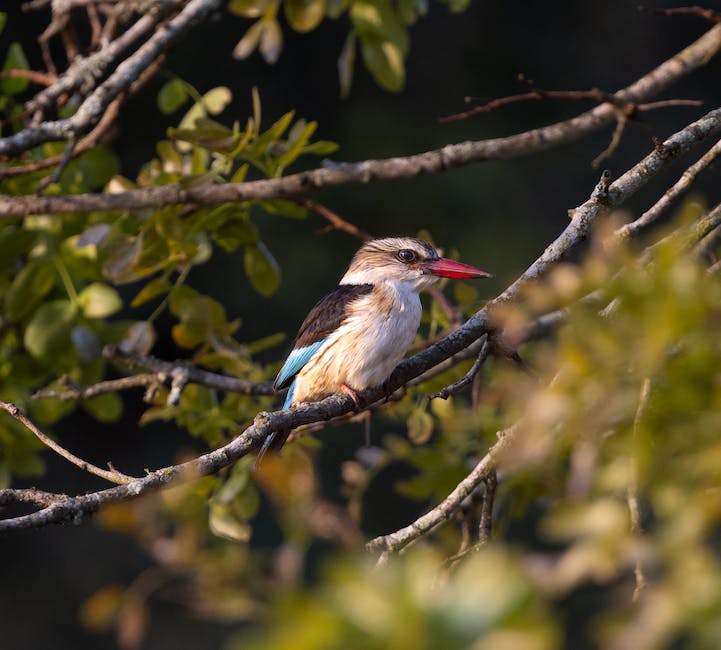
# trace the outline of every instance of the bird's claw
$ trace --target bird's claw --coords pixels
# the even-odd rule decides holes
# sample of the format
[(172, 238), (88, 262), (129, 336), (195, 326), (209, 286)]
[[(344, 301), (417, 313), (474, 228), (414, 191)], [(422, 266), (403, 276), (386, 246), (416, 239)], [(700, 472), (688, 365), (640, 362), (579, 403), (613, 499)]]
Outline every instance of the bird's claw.
[(356, 412), (362, 410), (362, 404), (359, 396), (357, 392), (353, 389), (345, 384), (341, 384), (340, 387), (341, 392), (351, 397), (354, 403)]

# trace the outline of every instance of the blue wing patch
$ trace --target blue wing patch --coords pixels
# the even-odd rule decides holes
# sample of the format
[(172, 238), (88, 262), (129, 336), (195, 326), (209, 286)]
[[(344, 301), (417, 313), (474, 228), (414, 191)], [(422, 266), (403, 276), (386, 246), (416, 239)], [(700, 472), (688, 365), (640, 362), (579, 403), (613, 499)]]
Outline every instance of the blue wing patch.
[[(295, 376), (318, 351), (327, 340), (327, 337), (309, 345), (292, 350), (278, 374), (274, 383), (274, 387), (277, 391), (287, 386)], [(292, 392), (293, 391), (289, 391), (289, 396)]]

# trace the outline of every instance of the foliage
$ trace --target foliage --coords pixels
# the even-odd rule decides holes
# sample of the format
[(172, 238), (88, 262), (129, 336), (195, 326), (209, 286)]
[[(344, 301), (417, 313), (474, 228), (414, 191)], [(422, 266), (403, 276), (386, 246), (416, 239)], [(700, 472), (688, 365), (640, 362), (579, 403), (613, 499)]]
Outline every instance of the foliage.
[[(560, 265), (525, 292), (520, 301), (496, 310), (494, 353), (468, 390), (429, 404), (427, 396), (461, 378), (472, 364), (469, 360), (408, 389), (402, 400), (384, 405), (375, 419), (383, 434), (378, 446), (363, 448), (341, 463), (339, 495), (333, 492), (318, 473), (320, 442), (305, 430), (278, 455), (270, 455), (259, 465), (247, 457), (226, 470), (144, 498), (101, 509), (96, 522), (107, 530), (133, 537), (154, 564), (129, 585), (105, 585), (89, 596), (79, 615), (86, 628), (99, 632), (115, 631), (122, 648), (139, 648), (148, 629), (152, 597), (178, 598), (195, 614), (244, 626), (226, 648), (452, 648), (546, 650), (578, 635), (584, 644), (604, 648), (717, 647), (721, 641), (717, 613), (721, 604), (719, 468), (721, 280), (693, 246), (693, 220), (707, 211), (695, 198), (682, 209), (665, 237), (627, 245), (615, 234), (609, 214), (580, 263)], [(236, 256), (250, 288), (271, 297), (282, 283), (281, 266), (266, 244), (259, 214), (278, 229), (306, 216), (305, 206), (284, 197), (206, 207), (190, 206), (58, 216), (40, 214), (4, 220), (0, 232), (0, 399), (16, 403), (47, 431), (79, 406), (102, 424), (119, 420), (124, 404), (115, 392), (76, 402), (32, 395), (43, 386), (94, 385), (110, 374), (102, 347), (112, 342), (128, 353), (149, 354), (160, 337), (167, 338), (197, 366), (256, 382), (271, 378), (278, 367), (283, 335), (269, 326), (268, 336), (254, 342), (237, 339), (242, 316), (192, 286), (193, 270), (219, 253)], [(282, 176), (302, 158), (334, 153), (336, 144), (313, 139), (318, 125), (288, 112), (263, 129), (260, 96), (253, 90), (253, 115), (224, 121), (233, 94), (224, 85), (201, 92), (172, 75), (157, 93), (158, 110), (169, 116), (186, 109), (133, 180), (123, 175), (120, 162), (108, 145), (94, 146), (59, 169), (38, 169), (0, 179), (0, 194), (112, 192), (177, 184), (183, 188)], [(403, 88), (409, 25), (427, 10), (425, 2), (283, 0), (282, 14), (293, 31), (313, 31), (324, 18), (346, 17), (351, 27), (339, 62), (342, 90), (349, 91), (356, 46), (379, 85), (392, 91)], [(482, 540), (478, 531), (489, 493), (469, 495), (453, 521), (377, 567), (364, 549), (374, 489), (419, 511), (444, 499), (501, 435), (509, 443), (498, 460), (499, 483), (492, 540)], [(274, 407), (272, 399), (219, 391), (191, 382), (174, 402), (166, 385), (148, 392), (140, 424), (166, 420), (189, 433), (195, 444), (215, 448), (227, 442), (262, 409)], [(282, 51), (281, 3), (269, 0), (230, 0), (229, 11), (254, 20), (234, 50), (243, 59), (258, 49), (269, 63)], [(5, 413), (0, 419), (0, 486), (44, 474), (39, 440)], [(455, 283), (452, 297), (426, 298), (419, 347), (450, 328), (453, 310), (468, 316), (478, 308), (481, 296), (469, 284)], [(0, 109), (5, 130), (22, 121), (26, 78), (0, 78)], [(523, 332), (538, 316), (565, 309), (564, 324), (544, 340), (523, 344)], [(9, 167), (32, 164), (64, 153), (58, 144), (42, 144), (8, 161)], [(29, 69), (19, 44), (10, 45), (3, 70)], [(530, 371), (504, 357), (517, 346)], [(464, 9), (465, 1), (449, 0), (451, 11)]]
[[(336, 20), (346, 13), (350, 20), (350, 30), (338, 60), (338, 67), (341, 93), (345, 96), (350, 93), (356, 50), (359, 44), (364, 63), (378, 84), (386, 90), (400, 91), (405, 83), (405, 60), (410, 47), (408, 27), (428, 12), (428, 0), (401, 0), (396, 3), (385, 0), (270, 0), (229, 0), (228, 11), (243, 17), (256, 19), (237, 44), (233, 53), (236, 58), (245, 59), (258, 50), (268, 64), (278, 61), (283, 45), (283, 33), (279, 18), (282, 7), (285, 20), (292, 29), (298, 32), (308, 32), (316, 29), (325, 17)], [(468, 5), (470, 0), (442, 0), (454, 12), (462, 12)]]

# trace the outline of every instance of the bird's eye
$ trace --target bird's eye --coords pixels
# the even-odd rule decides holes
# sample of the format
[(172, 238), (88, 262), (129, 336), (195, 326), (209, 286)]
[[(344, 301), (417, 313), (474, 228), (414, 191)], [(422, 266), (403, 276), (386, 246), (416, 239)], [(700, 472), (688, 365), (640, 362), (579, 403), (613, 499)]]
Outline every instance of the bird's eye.
[(412, 250), (408, 249), (403, 249), (398, 252), (397, 256), (400, 260), (405, 263), (410, 263), (415, 261), (417, 257), (416, 253)]

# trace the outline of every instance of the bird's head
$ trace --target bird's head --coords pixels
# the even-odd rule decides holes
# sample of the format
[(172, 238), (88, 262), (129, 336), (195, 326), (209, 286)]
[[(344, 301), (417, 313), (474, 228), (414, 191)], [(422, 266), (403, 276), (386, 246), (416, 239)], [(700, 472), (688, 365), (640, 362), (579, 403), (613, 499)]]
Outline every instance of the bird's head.
[(441, 277), (460, 279), (487, 278), (492, 277), (490, 273), (462, 263), (440, 257), (434, 247), (426, 241), (414, 238), (385, 238), (366, 242), (355, 255), (341, 283), (346, 284), (375, 284), (381, 282), (407, 283), (414, 291), (420, 291)]

